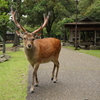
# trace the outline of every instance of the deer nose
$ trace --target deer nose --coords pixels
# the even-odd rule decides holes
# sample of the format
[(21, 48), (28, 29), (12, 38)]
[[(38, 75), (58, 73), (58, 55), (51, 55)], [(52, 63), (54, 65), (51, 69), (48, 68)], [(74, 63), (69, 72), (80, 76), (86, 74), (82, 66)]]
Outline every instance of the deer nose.
[(30, 49), (32, 47), (29, 43), (28, 46)]

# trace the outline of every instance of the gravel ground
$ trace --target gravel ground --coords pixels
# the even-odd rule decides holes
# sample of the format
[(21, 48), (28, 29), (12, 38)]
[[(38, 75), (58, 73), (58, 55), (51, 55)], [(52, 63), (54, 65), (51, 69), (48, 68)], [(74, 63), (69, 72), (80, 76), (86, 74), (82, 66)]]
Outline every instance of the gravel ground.
[(59, 59), (60, 63), (59, 75), (58, 76), (58, 81), (57, 83), (53, 83), (51, 80), (51, 73), (53, 68), (53, 64), (52, 62), (44, 64), (41, 64), (39, 70), (38, 69), (39, 86), (37, 87), (35, 87), (35, 92), (32, 94), (29, 93), (29, 90), (30, 86), (32, 79), (31, 81), (32, 70), (33, 70), (31, 66), (29, 69), (29, 73), (28, 90), (26, 100), (100, 100), (100, 58), (95, 57), (81, 53), (80, 53), (76, 51), (67, 49), (63, 47), (62, 48)]

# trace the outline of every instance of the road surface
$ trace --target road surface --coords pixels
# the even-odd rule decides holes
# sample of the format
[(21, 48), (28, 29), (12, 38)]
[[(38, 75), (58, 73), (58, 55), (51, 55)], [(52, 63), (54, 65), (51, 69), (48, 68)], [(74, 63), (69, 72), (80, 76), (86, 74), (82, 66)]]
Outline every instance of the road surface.
[(35, 87), (35, 92), (31, 94), (29, 92), (30, 85), (32, 80), (31, 81), (32, 70), (33, 70), (30, 66), (29, 73), (28, 90), (26, 100), (100, 100), (100, 58), (95, 57), (81, 53), (80, 53), (76, 51), (67, 49), (63, 47), (62, 48), (59, 59), (60, 63), (59, 75), (58, 76), (58, 81), (57, 83), (53, 83), (51, 80), (51, 73), (53, 68), (53, 64), (52, 62), (44, 64), (41, 64), (39, 70), (38, 69), (39, 86), (37, 87)]

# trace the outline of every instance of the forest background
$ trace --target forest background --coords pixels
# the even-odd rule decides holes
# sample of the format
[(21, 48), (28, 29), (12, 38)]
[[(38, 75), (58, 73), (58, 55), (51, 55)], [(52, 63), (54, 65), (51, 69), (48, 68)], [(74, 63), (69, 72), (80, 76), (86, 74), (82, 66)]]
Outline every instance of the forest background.
[[(3, 37), (4, 41), (6, 40), (6, 35), (7, 31), (10, 31), (14, 32), (18, 29), (12, 21), (11, 18), (11, 7), (13, 4), (13, 9), (16, 10), (17, 10), (17, 19), (20, 24), (28, 31), (31, 32), (40, 27), (43, 22), (43, 14), (46, 13), (46, 14), (50, 11), (51, 14), (50, 17), (49, 21), (46, 27), (41, 31), (42, 35), (42, 39), (44, 37), (54, 37), (62, 39), (66, 34), (67, 39), (69, 35), (69, 32), (64, 28), (64, 24), (66, 23), (75, 22), (76, 20), (76, 4), (75, 0), (0, 0), (0, 36)], [(78, 5), (78, 21), (83, 18), (88, 17), (89, 17), (96, 21), (100, 21), (100, 0), (79, 0)], [(16, 36), (16, 33), (15, 35), (15, 41), (14, 45), (20, 44), (19, 43), (19, 37)]]

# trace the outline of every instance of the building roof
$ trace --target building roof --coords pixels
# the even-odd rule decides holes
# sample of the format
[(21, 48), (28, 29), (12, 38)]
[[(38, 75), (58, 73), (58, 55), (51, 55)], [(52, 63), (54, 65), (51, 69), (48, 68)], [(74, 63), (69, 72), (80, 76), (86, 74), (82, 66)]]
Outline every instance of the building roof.
[(88, 17), (86, 17), (82, 19), (78, 22), (94, 22), (96, 21)]
[[(82, 27), (91, 26), (99, 26), (100, 28), (100, 22), (97, 22), (92, 19), (88, 17), (87, 17), (83, 19), (82, 18), (79, 22), (78, 20), (77, 25)], [(72, 27), (70, 26), (75, 27), (76, 23), (76, 22), (72, 22), (74, 23), (67, 23), (66, 22), (65, 27)]]

